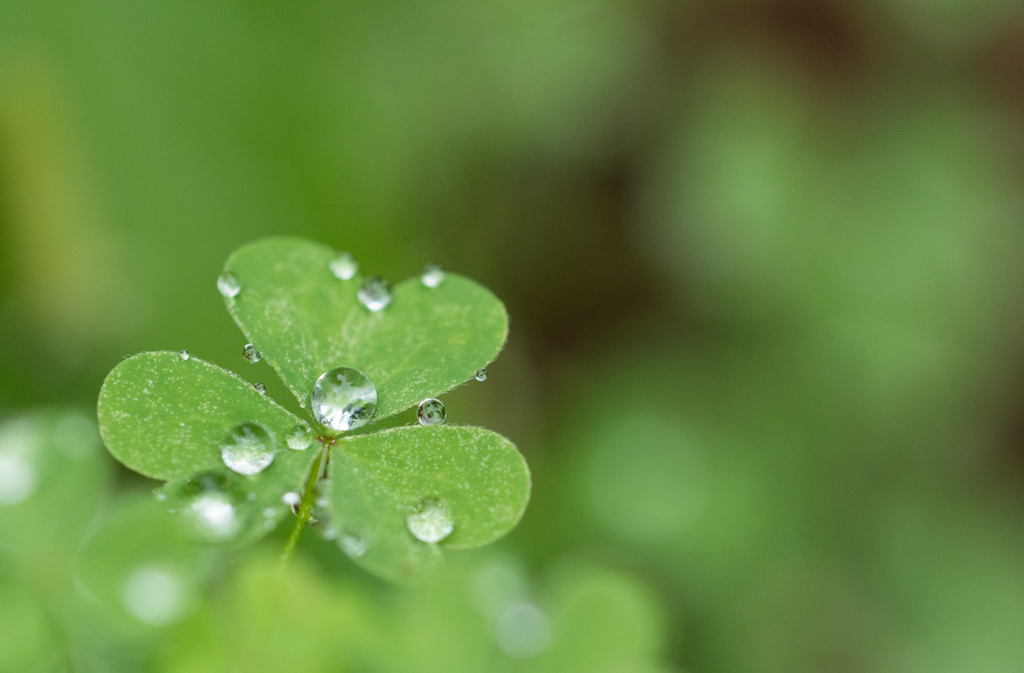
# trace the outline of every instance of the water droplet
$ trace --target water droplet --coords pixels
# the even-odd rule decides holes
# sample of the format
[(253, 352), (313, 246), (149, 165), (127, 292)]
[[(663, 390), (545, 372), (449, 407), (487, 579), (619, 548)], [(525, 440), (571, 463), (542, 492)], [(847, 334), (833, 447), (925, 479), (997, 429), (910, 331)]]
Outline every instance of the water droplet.
[(248, 510), (241, 507), (245, 500), (245, 494), (233, 477), (228, 474), (216, 472), (206, 472), (191, 478), (182, 484), (166, 487), (173, 489), (168, 503), (178, 514), (180, 524), (189, 535), (210, 542), (223, 542), (235, 538), (246, 526)]
[(336, 528), (332, 527), (328, 527), (320, 532), (320, 537), (325, 540), (333, 540), (337, 539), (339, 533)]
[(264, 508), (263, 515), (265, 518), (270, 519), (274, 518), (276, 514), (276, 510), (272, 507)]
[(340, 367), (326, 372), (319, 377), (314, 386), (311, 397), (311, 409), (318, 422), (335, 430), (346, 431), (363, 426), (371, 419), (376, 407), (377, 393), (373, 384), (365, 374), (352, 368)]
[(431, 543), (436, 543), (448, 537), (454, 529), (454, 523), (444, 504), (434, 498), (427, 498), (422, 500), (414, 512), (407, 517), (407, 527), (411, 534), (420, 541)]
[(253, 387), (258, 393), (262, 395), (266, 393), (266, 388), (265, 384), (261, 382), (256, 382)]
[(392, 296), (390, 283), (385, 279), (379, 276), (371, 276), (364, 279), (357, 293), (357, 297), (360, 303), (370, 310), (376, 312), (385, 308), (392, 301)]
[(339, 540), (339, 546), (346, 555), (352, 558), (358, 558), (364, 556), (367, 550), (367, 545), (365, 540), (361, 534), (354, 533), (347, 533)]
[(178, 352), (181, 359), (186, 361), (190, 359), (191, 355), (189, 351), (184, 349)]
[(241, 292), (241, 285), (238, 279), (232, 273), (226, 272), (218, 276), (217, 283), (218, 289), (221, 295), (226, 298), (234, 298)]
[(421, 425), (433, 425), (443, 423), (446, 417), (446, 411), (443, 403), (439, 400), (435, 398), (429, 398), (422, 401), (417, 408), (417, 419)]
[(155, 499), (159, 502), (163, 502), (167, 500), (167, 494), (162, 490), (158, 489), (153, 491)]
[(484, 381), (487, 379), (488, 373), (486, 368), (481, 368), (475, 373), (474, 378), (478, 381)]
[(122, 585), (121, 602), (126, 611), (141, 622), (154, 626), (164, 626), (177, 621), (190, 611), (195, 598), (179, 574), (170, 570), (154, 566), (143, 566), (133, 570)]
[(302, 499), (300, 494), (296, 492), (286, 492), (282, 497), (282, 502), (287, 505), (294, 507), (300, 504)]
[(226, 466), (235, 472), (247, 475), (259, 473), (268, 467), (273, 461), (275, 452), (274, 441), (269, 431), (261, 425), (254, 423), (243, 423), (232, 429), (221, 443), (220, 447), (222, 460)]
[(246, 361), (253, 364), (259, 362), (262, 358), (261, 352), (251, 343), (247, 343), (243, 348), (243, 356)]
[(38, 483), (38, 477), (36, 467), (26, 457), (12, 451), (0, 454), (0, 506), (7, 506), (19, 504), (29, 499), (37, 489)]
[(286, 441), (289, 448), (295, 450), (304, 450), (308, 448), (314, 440), (314, 434), (312, 428), (303, 423), (295, 426)]
[(495, 624), (495, 637), (498, 647), (508, 656), (520, 659), (530, 658), (539, 654), (549, 645), (551, 633), (550, 621), (543, 611), (531, 603), (521, 602), (507, 607), (499, 616)]
[(351, 254), (347, 252), (343, 252), (329, 262), (329, 268), (332, 274), (339, 280), (349, 280), (354, 277), (358, 269), (358, 263)]
[(421, 276), (421, 281), (423, 285), (429, 288), (436, 288), (444, 281), (446, 274), (440, 266), (435, 264), (427, 264)]

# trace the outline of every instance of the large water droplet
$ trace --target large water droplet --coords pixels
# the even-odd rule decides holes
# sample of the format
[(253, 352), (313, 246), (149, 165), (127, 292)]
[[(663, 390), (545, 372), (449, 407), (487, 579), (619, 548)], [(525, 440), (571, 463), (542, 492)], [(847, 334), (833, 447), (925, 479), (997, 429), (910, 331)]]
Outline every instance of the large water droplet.
[(484, 381), (487, 379), (488, 373), (486, 368), (481, 368), (475, 373), (474, 378), (478, 381)]
[(420, 541), (431, 543), (436, 543), (448, 537), (454, 531), (454, 523), (445, 505), (436, 499), (432, 498), (425, 498), (419, 504), (415, 511), (407, 517), (407, 527), (411, 534)]
[(210, 542), (224, 542), (235, 538), (246, 526), (248, 509), (244, 507), (245, 493), (226, 473), (208, 472), (193, 477), (173, 490), (167, 504), (178, 513), (180, 525), (191, 536)]
[(246, 361), (253, 364), (259, 362), (262, 358), (261, 352), (251, 343), (246, 343), (243, 348), (243, 356)]
[(311, 410), (318, 422), (335, 430), (346, 431), (363, 426), (372, 418), (377, 402), (377, 393), (373, 384), (365, 374), (352, 368), (340, 367), (323, 373), (315, 383), (311, 396)]
[(30, 498), (36, 490), (38, 485), (38, 475), (35, 465), (24, 456), (12, 451), (13, 452), (0, 453), (0, 506), (7, 506), (19, 504)]
[(446, 411), (443, 403), (439, 400), (435, 398), (429, 398), (422, 401), (417, 408), (417, 419), (421, 425), (433, 425), (443, 423), (446, 417)]
[(222, 460), (227, 467), (238, 473), (248, 475), (259, 473), (268, 467), (273, 461), (275, 452), (274, 439), (267, 429), (256, 423), (243, 423), (232, 429), (222, 442), (220, 447)]
[(364, 556), (367, 550), (367, 544), (363, 536), (358, 533), (350, 532), (342, 536), (339, 541), (339, 545), (343, 552), (351, 558), (358, 558)]
[(446, 274), (440, 266), (435, 264), (427, 264), (421, 276), (421, 281), (423, 285), (429, 288), (436, 288), (444, 281)]
[(121, 593), (121, 603), (128, 613), (140, 621), (153, 626), (163, 626), (179, 620), (191, 609), (194, 597), (179, 574), (164, 568), (153, 566), (143, 566), (134, 570), (123, 583)]
[(358, 269), (358, 263), (351, 254), (347, 252), (343, 252), (329, 262), (329, 268), (332, 274), (340, 280), (349, 280), (354, 277)]
[(364, 279), (357, 293), (357, 297), (360, 303), (370, 310), (376, 312), (385, 308), (392, 301), (392, 296), (390, 283), (385, 279), (379, 276), (371, 276)]
[(314, 440), (314, 434), (312, 428), (305, 423), (301, 423), (293, 428), (286, 441), (289, 448), (295, 450), (304, 450), (308, 448)]
[(218, 289), (221, 295), (226, 298), (234, 298), (241, 292), (241, 284), (235, 276), (229, 272), (225, 272), (218, 277), (217, 282)]
[(187, 350), (183, 350), (179, 351), (179, 356), (180, 356), (182, 360), (189, 360), (191, 356), (190, 352)]
[(507, 607), (499, 616), (495, 624), (495, 637), (498, 647), (508, 656), (521, 659), (533, 657), (541, 653), (550, 643), (551, 630), (549, 618), (537, 607), (531, 603), (521, 602)]

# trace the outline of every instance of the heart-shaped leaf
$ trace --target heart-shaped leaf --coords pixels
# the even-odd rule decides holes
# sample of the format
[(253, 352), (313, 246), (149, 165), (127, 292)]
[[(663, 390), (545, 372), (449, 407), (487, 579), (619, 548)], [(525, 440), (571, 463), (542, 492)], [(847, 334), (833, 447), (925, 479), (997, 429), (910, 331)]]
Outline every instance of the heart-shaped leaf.
[[(106, 379), (99, 395), (98, 414), (101, 435), (112, 455), (129, 468), (152, 478), (173, 480), (169, 490), (205, 472), (221, 472), (245, 504), (239, 503), (239, 516), (245, 518), (242, 533), (234, 542), (250, 541), (261, 536), (290, 511), (280, 497), (288, 491), (301, 491), (317, 454), (315, 441), (306, 451), (289, 449), (288, 440), (297, 427), (309, 425), (260, 393), (235, 374), (193, 356), (184, 359), (178, 352), (141, 353), (119, 363)], [(237, 426), (255, 422), (267, 430), (274, 455), (273, 462), (257, 475), (245, 476), (227, 471), (220, 448)]]
[[(367, 569), (390, 579), (407, 579), (437, 558), (437, 547), (470, 548), (489, 544), (509, 531), (520, 520), (529, 497), (530, 481), (527, 465), (514, 445), (501, 435), (482, 428), (462, 426), (421, 426), (396, 428), (372, 434), (339, 439), (332, 453), (327, 490), (332, 520), (339, 531), (341, 548)], [(437, 509), (437, 517), (450, 523), (450, 534), (444, 534), (437, 544), (423, 541), (413, 534), (416, 518), (425, 506)]]
[(461, 276), (448, 273), (438, 287), (428, 287), (414, 278), (394, 286), (391, 303), (383, 310), (371, 311), (356, 298), (363, 277), (356, 273), (350, 280), (336, 279), (329, 266), (338, 255), (331, 248), (300, 239), (273, 238), (256, 241), (237, 250), (229, 259), (224, 270), (236, 278), (241, 290), (224, 301), (239, 327), (286, 383), (303, 408), (308, 407), (313, 385), (323, 372), (343, 365), (366, 373), (379, 393), (375, 418), (385, 418), (465, 382), (496, 357), (507, 339), (508, 319), (503, 304), (485, 288)]

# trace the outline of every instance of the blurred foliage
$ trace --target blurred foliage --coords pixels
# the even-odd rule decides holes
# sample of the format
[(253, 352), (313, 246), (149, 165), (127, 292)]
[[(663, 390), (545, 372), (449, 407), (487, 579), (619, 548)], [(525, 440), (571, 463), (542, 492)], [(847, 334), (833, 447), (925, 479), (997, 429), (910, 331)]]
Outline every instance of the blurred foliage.
[[(665, 0), (522, 0), (162, 6), (7, 0), (0, 8), (0, 403), (0, 671), (302, 670), (407, 671), (1021, 671), (1024, 667), (1023, 347), (1024, 4), (1016, 0), (883, 1), (757, 0), (682, 3)], [(512, 339), (485, 382), (446, 394), (449, 422), (482, 424), (514, 439), (530, 461), (535, 493), (522, 525), (494, 551), (461, 553), (421, 587), (396, 589), (362, 575), (312, 535), (283, 575), (273, 568), (274, 536), (253, 556), (192, 548), (169, 533), (156, 542), (130, 531), (162, 529), (144, 483), (118, 471), (99, 450), (72, 457), (60, 449), (97, 441), (83, 425), (106, 372), (124, 355), (146, 348), (190, 351), (230, 369), (242, 366), (240, 340), (213, 285), (224, 258), (238, 245), (266, 234), (303, 235), (355, 253), (364, 270), (402, 280), (432, 261), (480, 281), (509, 305)], [(129, 585), (157, 596), (131, 608)], [(39, 479), (25, 491), (25, 464)]]

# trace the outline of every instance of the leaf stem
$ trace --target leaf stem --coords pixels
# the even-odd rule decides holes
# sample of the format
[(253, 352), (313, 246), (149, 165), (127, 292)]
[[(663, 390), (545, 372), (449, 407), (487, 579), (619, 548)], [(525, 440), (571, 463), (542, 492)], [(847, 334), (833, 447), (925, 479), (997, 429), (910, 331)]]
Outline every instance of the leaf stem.
[(331, 444), (325, 443), (322, 447), (317, 460), (316, 468), (310, 472), (303, 495), (299, 511), (296, 516), (295, 521), (287, 539), (280, 558), (282, 569), (292, 556), (304, 529), (311, 516), (314, 500), (316, 496), (316, 485), (324, 475), (330, 448)]

